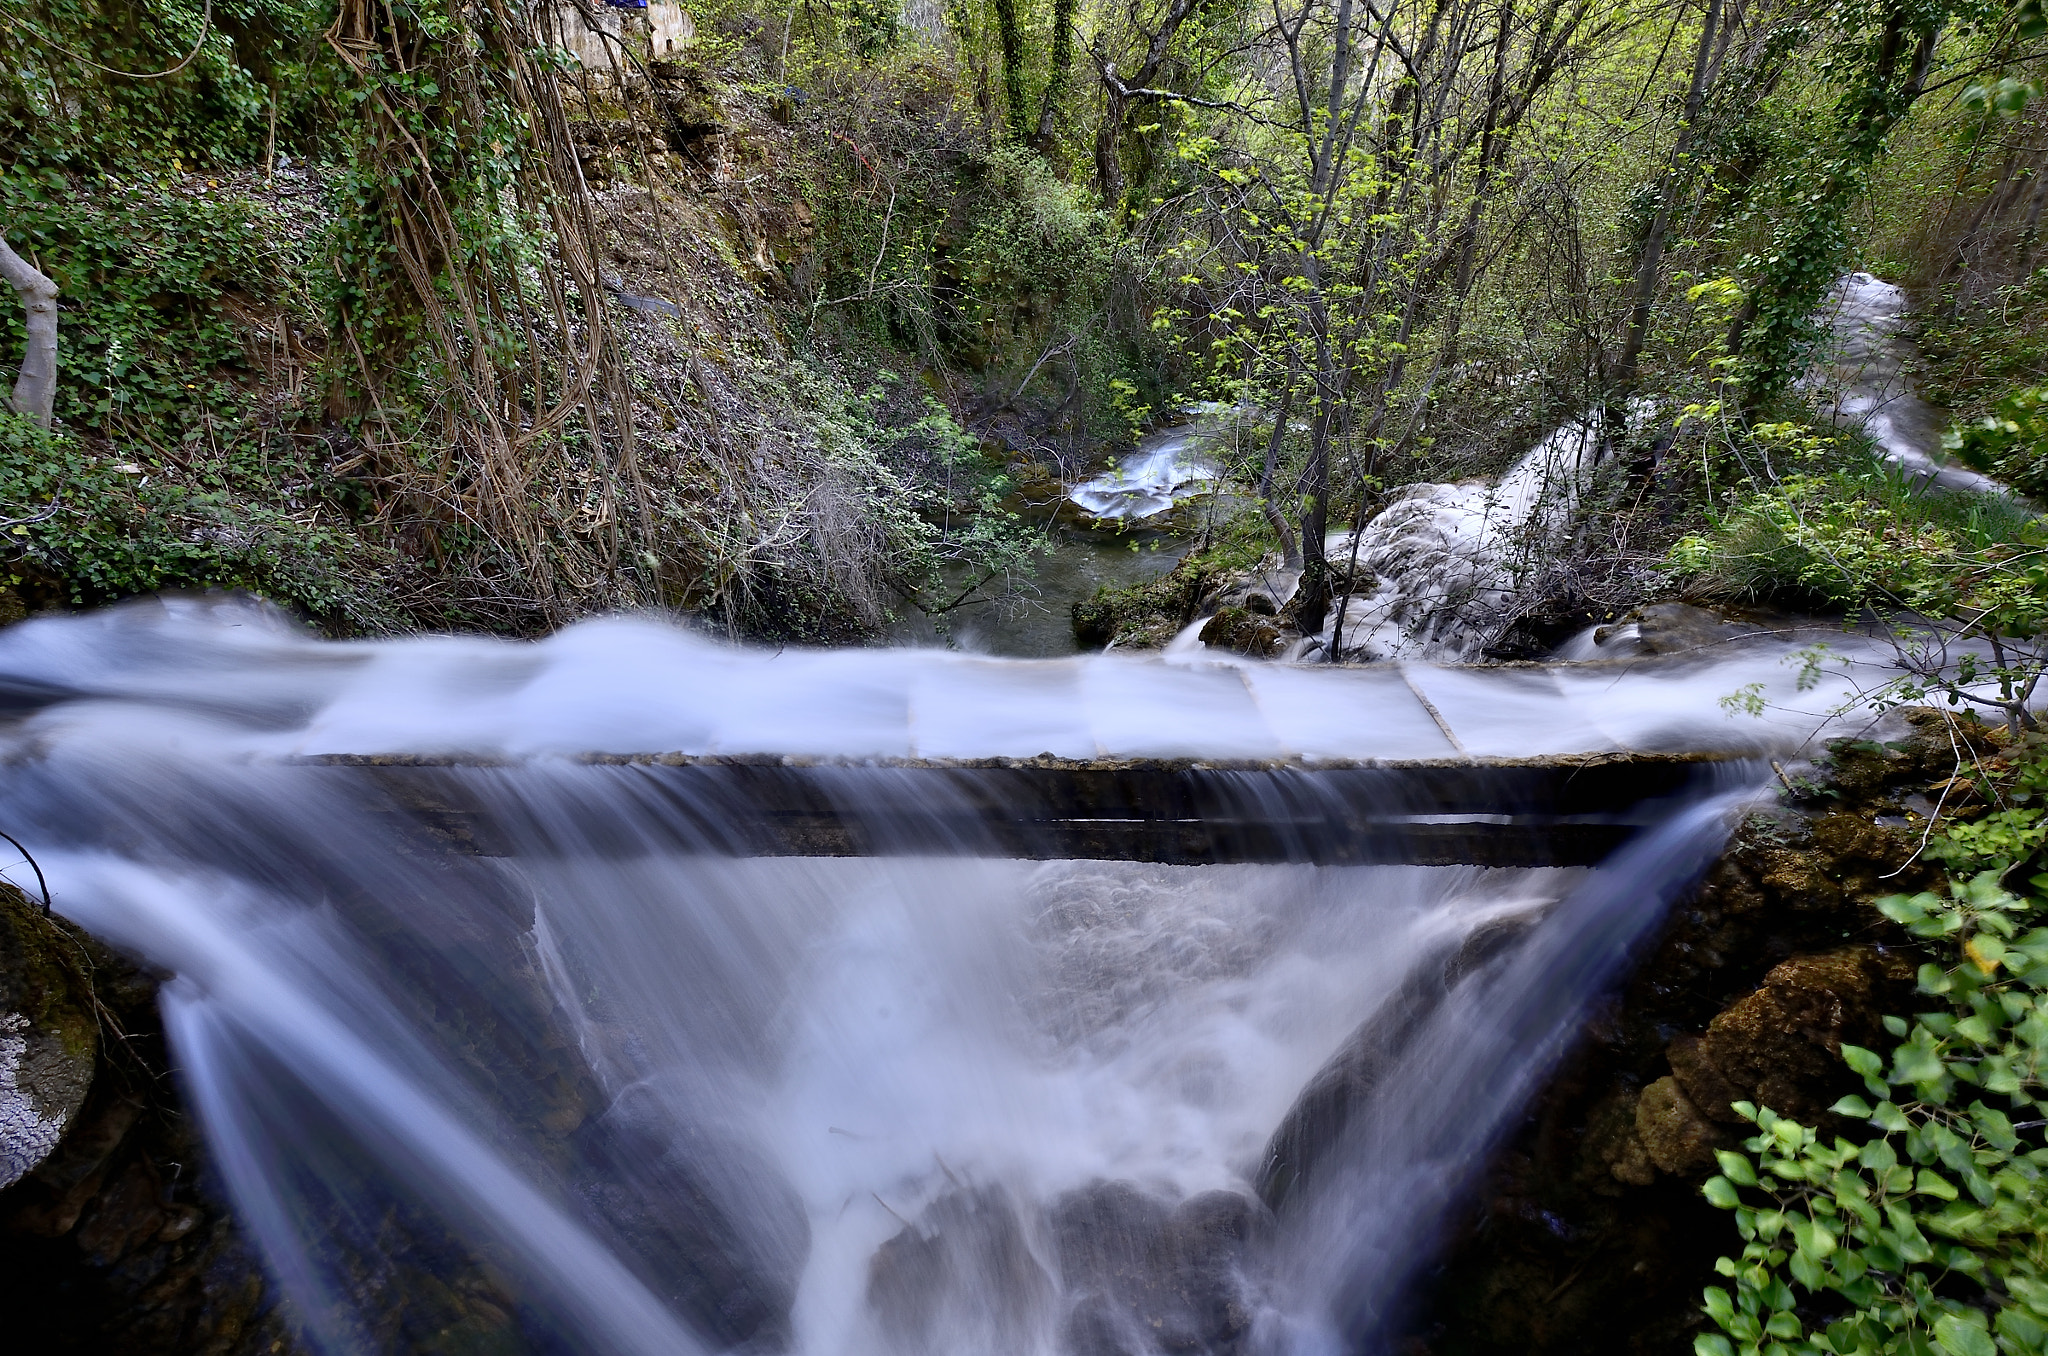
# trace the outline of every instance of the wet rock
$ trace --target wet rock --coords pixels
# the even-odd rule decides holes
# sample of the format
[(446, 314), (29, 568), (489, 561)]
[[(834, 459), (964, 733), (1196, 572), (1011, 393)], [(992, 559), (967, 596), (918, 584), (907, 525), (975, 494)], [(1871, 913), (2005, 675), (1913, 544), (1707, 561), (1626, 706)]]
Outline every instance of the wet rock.
[(1639, 608), (1626, 619), (1636, 622), (1638, 644), (1644, 653), (1657, 655), (1674, 654), (1697, 650), (1723, 649), (1743, 637), (1757, 633), (1758, 628), (1731, 621), (1707, 609), (1682, 603), (1660, 603)]
[(1102, 585), (1091, 598), (1076, 601), (1069, 610), (1076, 641), (1083, 648), (1099, 648), (1112, 644), (1125, 648), (1146, 648), (1164, 645), (1193, 620), (1205, 600), (1210, 597), (1217, 583), (1217, 569), (1196, 556), (1183, 559), (1165, 576), (1117, 590)]
[(987, 1347), (1006, 1341), (1029, 1345), (1021, 1340), (1037, 1323), (1054, 1292), (1053, 1282), (1030, 1248), (1022, 1219), (1010, 1194), (999, 1188), (984, 1187), (947, 1192), (877, 1251), (870, 1263), (867, 1293), (869, 1305), (894, 1352), (948, 1354), (971, 1342)]
[(1275, 1213), (1282, 1213), (1300, 1192), (1313, 1189), (1313, 1179), (1343, 1142), (1354, 1120), (1368, 1107), (1378, 1087), (1410, 1047), (1419, 1032), (1454, 989), (1510, 950), (1528, 931), (1525, 920), (1502, 920), (1478, 929), (1457, 946), (1445, 948), (1437, 965), (1421, 965), (1348, 1037), (1340, 1051), (1306, 1085), (1269, 1140), (1255, 1184), (1260, 1199)]
[(1589, 1029), (1586, 1042), (1561, 1070), (1496, 1164), (1478, 1226), (1447, 1257), (1439, 1292), (1411, 1341), (1414, 1351), (1450, 1356), (1618, 1356), (1689, 1349), (1702, 1324), (1697, 1296), (1715, 1280), (1714, 1259), (1740, 1248), (1726, 1213), (1709, 1206), (1697, 1191), (1713, 1152), (1751, 1133), (1730, 1110), (1733, 1101), (1758, 1101), (1830, 1132), (1828, 1105), (1860, 1085), (1838, 1058), (1842, 1043), (1888, 1048), (1880, 1016), (1912, 1010), (1913, 940), (1869, 905), (1876, 895), (1940, 886), (1938, 866), (1910, 858), (1919, 830), (1902, 810), (1931, 808), (1926, 784), (1951, 776), (1959, 753), (1992, 757), (2000, 744), (1994, 731), (1931, 711), (1907, 712), (1858, 739), (1837, 741), (1810, 764), (1784, 766), (1776, 803), (1751, 812), (1696, 894), (1679, 905), (1628, 987)]
[(1841, 1044), (1878, 1045), (1885, 1040), (1880, 1018), (1887, 1012), (1902, 1010), (1913, 967), (1899, 954), (1863, 944), (1790, 960), (1770, 971), (1762, 986), (1715, 1017), (1701, 1037), (1674, 1041), (1669, 1058), (1679, 1087), (1708, 1117), (1731, 1124), (1739, 1121), (1729, 1103), (1746, 1099), (1812, 1125), (1839, 1096), (1853, 1090), (1857, 1081), (1840, 1061)]
[(1678, 1176), (1704, 1176), (1714, 1165), (1713, 1150), (1729, 1145), (1731, 1139), (1710, 1122), (1691, 1101), (1676, 1078), (1667, 1076), (1645, 1087), (1637, 1103), (1634, 1124), (1635, 1135), (1649, 1161), (1661, 1171)]
[(0, 1189), (13, 1185), (51, 1154), (83, 1104), (92, 1081), (98, 1048), (96, 1019), (77, 944), (17, 890), (0, 886)]
[[(81, 1041), (93, 1050), (88, 1080), (53, 1149), (0, 1193), (0, 1308), (10, 1349), (43, 1353), (120, 1353), (124, 1356), (257, 1356), (300, 1351), (260, 1267), (219, 1200), (196, 1129), (178, 1106), (176, 1085), (168, 1074), (155, 1002), (156, 980), (59, 919), (51, 920), (9, 888), (0, 888), (0, 991), (9, 1007), (71, 1034), (55, 1042), (72, 1059)], [(75, 1063), (66, 1085), (80, 1085)]]
[(1063, 1348), (1071, 1356), (1146, 1356), (1159, 1351), (1227, 1356), (1239, 1351), (1256, 1305), (1245, 1257), (1268, 1227), (1270, 1217), (1257, 1201), (1233, 1192), (1217, 1191), (1194, 1196), (1172, 1207), (1125, 1182), (1106, 1182), (1068, 1194), (1055, 1204), (1048, 1218), (1066, 1292), (1075, 1299), (1060, 1330)]
[(789, 1316), (810, 1243), (809, 1225), (801, 1203), (773, 1166), (748, 1147), (721, 1136), (667, 1123), (657, 1107), (641, 1106), (628, 1097), (608, 1115), (588, 1122), (577, 1134), (582, 1195), (593, 1212), (615, 1231), (631, 1254), (647, 1261), (658, 1293), (722, 1349), (780, 1350), (787, 1344)]
[[(1620, 1087), (1613, 1090), (1588, 1116), (1586, 1143), (1588, 1154), (1613, 1181), (1629, 1186), (1647, 1186), (1656, 1180), (1655, 1166), (1636, 1129), (1639, 1094), (1633, 1089)], [(1608, 1183), (1597, 1183), (1595, 1189), (1608, 1188)]]
[(1286, 646), (1286, 636), (1272, 614), (1261, 614), (1247, 606), (1221, 608), (1204, 625), (1199, 636), (1204, 645), (1254, 657), (1269, 658), (1278, 655)]

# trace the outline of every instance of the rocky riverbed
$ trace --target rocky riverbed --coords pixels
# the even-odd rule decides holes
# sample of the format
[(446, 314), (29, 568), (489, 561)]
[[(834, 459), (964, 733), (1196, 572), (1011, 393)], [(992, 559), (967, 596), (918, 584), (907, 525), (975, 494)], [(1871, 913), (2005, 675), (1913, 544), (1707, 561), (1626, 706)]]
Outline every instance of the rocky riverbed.
[(0, 1111), (7, 1111), (0, 1149), (17, 1178), (0, 1191), (0, 1305), (11, 1350), (40, 1353), (119, 1353), (123, 1356), (248, 1356), (297, 1350), (258, 1262), (222, 1201), (197, 1129), (182, 1103), (155, 1005), (159, 977), (145, 972), (8, 886), (0, 886), (0, 1010), (23, 1048), (7, 1068), (8, 1041), (0, 1040)]

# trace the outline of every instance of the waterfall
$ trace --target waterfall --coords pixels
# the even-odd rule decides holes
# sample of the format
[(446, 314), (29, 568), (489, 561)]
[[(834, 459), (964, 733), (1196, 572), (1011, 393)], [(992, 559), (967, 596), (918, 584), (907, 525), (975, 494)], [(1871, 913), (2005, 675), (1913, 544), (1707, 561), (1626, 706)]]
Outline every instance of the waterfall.
[(1097, 519), (1137, 521), (1162, 513), (1183, 499), (1213, 490), (1218, 470), (1202, 450), (1217, 439), (1216, 417), (1229, 407), (1203, 406), (1188, 411), (1203, 417), (1195, 423), (1167, 428), (1145, 438), (1136, 448), (1100, 474), (1068, 487), (1068, 499)]
[(1347, 659), (1376, 660), (1414, 658), (1459, 662), (1475, 660), (1513, 618), (1513, 607), (1534, 564), (1549, 558), (1569, 526), (1601, 449), (1597, 419), (1564, 424), (1539, 441), (1498, 483), (1415, 484), (1404, 488), (1358, 533), (1331, 533), (1324, 550), (1333, 572), (1332, 592), (1343, 602), (1313, 645)]
[[(1234, 757), (1274, 736), (1237, 672), (1115, 661), (1007, 662), (893, 652), (758, 652), (718, 646), (652, 622), (596, 622), (530, 645), (444, 639), (320, 644), (255, 606), (171, 600), (0, 632), (0, 703), (10, 716), (0, 823), (35, 851), (65, 915), (171, 975), (161, 995), (179, 1074), (242, 1221), (318, 1346), (334, 1353), (490, 1343), (504, 1350), (901, 1356), (905, 1353), (1310, 1353), (1381, 1350), (1396, 1338), (1403, 1300), (1501, 1136), (1670, 900), (1717, 853), (1732, 801), (1707, 782), (1649, 816), (1660, 824), (1601, 868), (1207, 865), (1013, 859), (996, 854), (958, 788), (901, 762), (939, 741), (956, 756), (1067, 746)], [(693, 763), (590, 761), (578, 753), (740, 751), (772, 724), (783, 740), (749, 752), (839, 757), (811, 774), (871, 849), (867, 857), (746, 856), (749, 808)], [(1483, 711), (1573, 710), (1567, 688), (1446, 670), (1414, 674), (1484, 748)], [(1340, 672), (1294, 696), (1388, 707), (1385, 723), (1329, 718), (1354, 758), (1403, 756), (1397, 684)], [(447, 796), (396, 793), (377, 763), (308, 754), (402, 755)], [(1247, 772), (1195, 771), (1219, 797), (1257, 798)], [(1644, 674), (1643, 709), (1690, 681)], [(1690, 737), (1642, 718), (1635, 738)]]
[(1878, 452), (1918, 485), (1951, 492), (2008, 493), (2003, 485), (1967, 467), (1945, 461), (1939, 452), (1945, 416), (1915, 392), (1907, 369), (1912, 345), (1903, 333), (1908, 301), (1902, 288), (1860, 270), (1839, 277), (1823, 300), (1819, 316), (1828, 328), (1829, 340), (1804, 384), (1820, 395), (1825, 410), (1839, 423), (1861, 426), (1876, 445)]

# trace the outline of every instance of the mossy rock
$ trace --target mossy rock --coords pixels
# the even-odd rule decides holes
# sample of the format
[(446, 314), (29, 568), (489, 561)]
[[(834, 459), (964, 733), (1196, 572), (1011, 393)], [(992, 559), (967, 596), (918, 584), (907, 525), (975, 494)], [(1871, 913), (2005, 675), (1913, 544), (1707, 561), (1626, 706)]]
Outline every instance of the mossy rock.
[(1124, 648), (1161, 647), (1191, 621), (1214, 585), (1219, 569), (1213, 564), (1191, 556), (1179, 562), (1171, 572), (1159, 578), (1120, 589), (1101, 586), (1092, 597), (1072, 604), (1071, 615), (1076, 640), (1083, 648), (1101, 648), (1112, 643)]
[(50, 1154), (84, 1101), (92, 1081), (98, 1038), (92, 1002), (76, 956), (76, 944), (15, 888), (0, 885), (0, 1189), (17, 1181)]
[(1262, 658), (1276, 657), (1285, 648), (1287, 641), (1277, 620), (1246, 607), (1225, 607), (1218, 610), (1205, 624), (1198, 637), (1209, 647)]

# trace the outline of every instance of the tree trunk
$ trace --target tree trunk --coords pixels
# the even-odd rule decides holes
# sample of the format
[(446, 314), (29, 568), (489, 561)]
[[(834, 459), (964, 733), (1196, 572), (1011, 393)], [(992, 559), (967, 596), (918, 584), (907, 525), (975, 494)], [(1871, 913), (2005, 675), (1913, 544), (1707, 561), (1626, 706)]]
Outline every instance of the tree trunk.
[(1071, 87), (1071, 78), (1075, 0), (1054, 0), (1052, 12), (1053, 29), (1049, 73), (1042, 97), (1038, 122), (1034, 141), (1041, 154), (1051, 154), (1059, 119)]
[(993, 6), (997, 22), (1008, 125), (1011, 139), (1021, 142), (1026, 140), (1031, 130), (1025, 89), (1024, 52), (1016, 0), (996, 0)]
[(1616, 401), (1624, 401), (1634, 386), (1640, 358), (1650, 326), (1653, 301), (1661, 271), (1661, 259), (1675, 207), (1679, 187), (1686, 175), (1686, 164), (1702, 113), (1721, 10), (1721, 0), (1709, 0), (1701, 32), (1685, 106), (1684, 119), (1675, 141), (1667, 169), (1660, 180), (1657, 206), (1640, 250), (1634, 284), (1633, 302), (1623, 351), (1616, 370)]
[(13, 286), (22, 301), (26, 315), (26, 348), (12, 396), (13, 410), (30, 418), (46, 431), (52, 426), (57, 367), (58, 340), (57, 287), (53, 281), (16, 253), (0, 235), (0, 276)]
[(1272, 500), (1279, 450), (1283, 443), (1294, 400), (1294, 386), (1298, 376), (1298, 363), (1290, 364), (1289, 377), (1266, 451), (1258, 488), (1261, 511), (1280, 542), (1284, 568), (1294, 570), (1303, 569), (1303, 559), (1299, 542), (1286, 516)]

